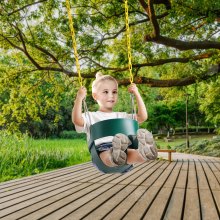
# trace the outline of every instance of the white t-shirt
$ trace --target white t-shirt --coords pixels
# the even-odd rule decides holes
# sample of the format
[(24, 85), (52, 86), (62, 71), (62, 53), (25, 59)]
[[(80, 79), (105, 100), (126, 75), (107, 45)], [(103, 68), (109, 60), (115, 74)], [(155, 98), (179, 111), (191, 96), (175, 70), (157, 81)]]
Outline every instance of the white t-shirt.
[[(91, 124), (95, 124), (97, 122), (110, 119), (123, 118), (127, 118), (131, 119), (132, 117), (132, 115), (125, 112), (112, 112), (110, 113), (98, 111), (96, 112), (89, 112), (89, 115), (91, 120)], [(90, 126), (90, 122), (87, 114), (83, 113), (82, 115), (84, 120), (84, 127), (75, 126), (76, 130), (78, 133), (82, 133), (83, 132), (87, 134), (87, 141), (89, 141), (90, 137), (90, 132), (89, 128)], [(113, 136), (108, 136), (106, 137), (105, 137), (95, 140), (95, 144), (98, 145), (102, 144), (103, 143), (112, 142)]]

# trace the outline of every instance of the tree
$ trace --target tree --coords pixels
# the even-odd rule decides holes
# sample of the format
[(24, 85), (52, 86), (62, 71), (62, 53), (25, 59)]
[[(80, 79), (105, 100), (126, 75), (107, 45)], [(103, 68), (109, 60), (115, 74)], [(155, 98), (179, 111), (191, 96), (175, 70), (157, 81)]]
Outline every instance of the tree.
[[(10, 126), (15, 127), (24, 120), (32, 119), (41, 120), (40, 114), (46, 115), (50, 108), (56, 109), (61, 99), (60, 94), (64, 94), (63, 79), (67, 76), (66, 81), (74, 81), (73, 86), (77, 87), (77, 76), (65, 2), (56, 0), (42, 0), (32, 1), (26, 0), (10, 1), (2, 0), (0, 7), (0, 77), (1, 81), (0, 124), (4, 126), (9, 122)], [(220, 1), (204, 1), (178, 0), (174, 2), (167, 0), (129, 0), (129, 13), (132, 49), (134, 82), (152, 87), (179, 87), (194, 84), (202, 81), (214, 87), (219, 86), (209, 80), (219, 76), (220, 69), (219, 60), (219, 52), (220, 46), (219, 37)], [(121, 85), (129, 85), (125, 31), (124, 2), (116, 0), (110, 1), (104, 1), (72, 0), (71, 3), (82, 74), (86, 84), (89, 85), (90, 81), (98, 71), (115, 75)], [(53, 88), (54, 81), (57, 89)]]
[[(194, 83), (199, 80), (205, 80), (213, 75), (217, 75), (220, 71), (218, 59), (220, 46), (219, 35), (220, 3), (217, 1), (176, 1), (171, 4), (169, 0), (138, 0), (133, 0), (129, 2), (130, 21), (132, 40), (133, 65), (136, 83), (159, 87), (178, 86), (188, 85)], [(20, 52), (26, 61), (24, 68), (34, 71), (38, 70), (42, 71), (61, 72), (73, 77), (77, 77), (77, 73), (71, 70), (74, 65), (74, 60), (72, 55), (71, 40), (65, 5), (61, 1), (55, 0), (40, 0), (31, 4), (28, 0), (21, 1), (17, 1), (13, 4), (5, 0), (1, 5), (1, 18), (0, 22), (1, 26), (0, 38), (2, 47), (11, 53)], [(117, 73), (118, 78), (125, 78), (125, 72), (128, 68), (124, 34), (125, 30), (124, 13), (124, 6), (123, 1), (93, 1), (82, 0), (71, 2), (74, 9), (73, 14), (75, 21), (75, 27), (79, 49), (79, 55), (84, 78), (93, 78), (96, 72), (102, 70)], [(147, 75), (148, 66), (158, 66), (171, 63), (180, 64), (182, 63), (186, 66), (192, 67), (192, 63), (197, 65), (202, 68), (196, 74), (190, 75), (188, 71), (184, 71), (184, 74), (162, 81), (156, 77), (150, 79)], [(215, 72), (210, 75), (208, 69), (211, 65), (211, 63), (204, 65), (207, 60), (211, 60), (217, 67)], [(126, 79), (120, 83), (128, 84), (130, 80)]]
[(220, 82), (220, 78), (218, 77), (215, 82), (211, 82), (211, 83), (207, 85), (203, 83), (201, 86), (201, 88), (200, 95), (203, 96), (199, 99), (200, 109), (206, 116), (206, 120), (213, 123), (217, 129), (215, 130), (219, 132), (220, 116), (220, 107), (219, 109), (220, 103), (220, 85), (219, 87)]

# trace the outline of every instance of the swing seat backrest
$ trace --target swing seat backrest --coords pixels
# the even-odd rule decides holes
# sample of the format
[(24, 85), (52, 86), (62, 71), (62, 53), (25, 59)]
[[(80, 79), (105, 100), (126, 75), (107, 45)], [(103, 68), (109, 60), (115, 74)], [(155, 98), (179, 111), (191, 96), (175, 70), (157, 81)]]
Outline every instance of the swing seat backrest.
[[(117, 119), (111, 119), (98, 122), (90, 126), (90, 136), (89, 147), (92, 158), (93, 163), (97, 166), (99, 170), (105, 173), (123, 173), (130, 169), (133, 165), (125, 165), (114, 167), (109, 167), (104, 164), (100, 158), (96, 149), (96, 147), (94, 141), (100, 138), (102, 138), (108, 136), (113, 136), (119, 133), (122, 133), (128, 136), (135, 136), (137, 132), (138, 128), (138, 122), (134, 120), (130, 119), (119, 118)], [(135, 145), (134, 148), (136, 148)]]

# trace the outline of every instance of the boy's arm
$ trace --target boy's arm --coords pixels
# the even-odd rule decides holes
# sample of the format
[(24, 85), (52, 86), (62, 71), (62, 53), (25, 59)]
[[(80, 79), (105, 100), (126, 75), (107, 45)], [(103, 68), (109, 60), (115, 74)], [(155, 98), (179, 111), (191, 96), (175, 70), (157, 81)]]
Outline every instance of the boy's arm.
[(147, 112), (146, 107), (140, 94), (137, 87), (133, 82), (129, 87), (128, 90), (130, 93), (134, 94), (135, 97), (137, 102), (138, 109), (137, 116), (137, 120), (139, 123), (143, 123), (146, 119), (147, 121), (148, 116)]
[(82, 116), (82, 106), (83, 100), (86, 96), (86, 89), (85, 87), (81, 87), (78, 91), (77, 94), (74, 104), (74, 106), (72, 112), (72, 121), (74, 124), (75, 125), (80, 126), (78, 127), (83, 127), (84, 125), (84, 120)]

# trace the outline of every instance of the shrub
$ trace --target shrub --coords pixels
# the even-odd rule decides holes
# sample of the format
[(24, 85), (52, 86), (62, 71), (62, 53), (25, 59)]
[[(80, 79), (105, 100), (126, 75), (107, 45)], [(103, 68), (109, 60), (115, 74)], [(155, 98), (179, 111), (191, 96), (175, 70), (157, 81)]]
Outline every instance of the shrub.
[(86, 138), (86, 134), (84, 133), (78, 133), (75, 131), (64, 131), (60, 133), (60, 138), (65, 139), (83, 139), (85, 140)]
[(185, 144), (181, 144), (175, 147), (175, 149), (179, 152), (189, 153), (202, 155), (211, 156), (219, 157), (220, 155), (220, 138), (218, 139), (205, 140), (199, 141), (195, 141), (190, 143), (190, 147), (188, 148), (187, 149)]

